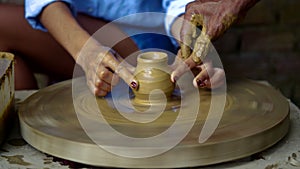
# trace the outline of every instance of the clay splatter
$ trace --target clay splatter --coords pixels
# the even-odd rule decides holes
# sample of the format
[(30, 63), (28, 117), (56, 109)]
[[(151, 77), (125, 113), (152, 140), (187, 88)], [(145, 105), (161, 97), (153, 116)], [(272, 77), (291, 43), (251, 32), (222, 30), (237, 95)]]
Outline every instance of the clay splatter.
[(264, 168), (267, 169), (277, 169), (278, 168), (278, 164), (273, 164), (269, 165), (266, 167)]
[(51, 157), (47, 157), (42, 160), (44, 160), (44, 164), (51, 164), (53, 160), (53, 158)]
[(31, 164), (23, 160), (24, 156), (22, 155), (8, 156), (6, 156), (2, 155), (2, 157), (6, 158), (9, 163), (12, 164), (16, 164), (24, 166), (27, 166), (31, 165)]
[(300, 162), (297, 158), (297, 154), (296, 153), (292, 153), (292, 155), (288, 157), (288, 161), (290, 165), (297, 167), (300, 167)]

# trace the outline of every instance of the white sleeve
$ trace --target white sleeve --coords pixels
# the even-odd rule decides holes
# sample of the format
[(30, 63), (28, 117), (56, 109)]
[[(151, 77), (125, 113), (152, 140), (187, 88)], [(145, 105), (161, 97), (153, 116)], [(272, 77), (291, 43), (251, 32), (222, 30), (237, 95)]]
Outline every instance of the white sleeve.
[[(185, 13), (185, 6), (190, 2), (195, 1), (193, 0), (163, 0), (163, 6), (166, 12), (165, 24), (165, 28), (168, 35), (168, 36), (172, 36), (171, 31), (172, 24), (173, 24), (176, 18)], [(178, 46), (177, 42), (173, 39), (172, 38), (172, 42), (173, 44)]]

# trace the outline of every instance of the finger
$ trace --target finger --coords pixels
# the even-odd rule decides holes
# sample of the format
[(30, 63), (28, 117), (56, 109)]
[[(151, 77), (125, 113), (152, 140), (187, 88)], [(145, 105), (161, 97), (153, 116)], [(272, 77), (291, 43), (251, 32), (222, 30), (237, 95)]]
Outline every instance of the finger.
[(119, 76), (112, 72), (110, 70), (103, 66), (99, 66), (97, 70), (97, 75), (100, 80), (105, 82), (111, 85), (112, 86), (118, 85), (117, 84), (119, 81)]
[(185, 64), (191, 69), (197, 66), (198, 64), (194, 62), (192, 57), (189, 57), (189, 58), (185, 60)]
[(92, 93), (96, 96), (103, 96), (107, 95), (107, 91), (103, 90), (100, 89), (96, 87), (93, 80), (89, 80), (88, 78), (87, 83), (87, 84)]
[(95, 95), (99, 97), (101, 97), (106, 96), (108, 92), (107, 91), (96, 88), (95, 91)]
[(179, 49), (176, 56), (175, 60), (170, 66), (171, 70), (175, 70), (180, 63), (181, 62), (183, 62), (182, 58), (181, 49)]
[(182, 42), (181, 44), (181, 48), (182, 58), (185, 59), (189, 57), (191, 53), (191, 49), (193, 42), (193, 38), (196, 36), (197, 28), (194, 21), (195, 11), (194, 6), (194, 2), (190, 2), (186, 7), (186, 11), (184, 15), (184, 19), (182, 25), (182, 27), (180, 33), (180, 37)]
[(96, 89), (101, 90), (108, 92), (112, 91), (111, 90), (111, 85), (109, 83), (105, 83), (107, 82), (100, 80), (102, 79), (97, 79), (94, 85), (95, 85)]
[(220, 87), (225, 84), (225, 73), (223, 69), (219, 68), (214, 68), (214, 73), (212, 77), (207, 81), (206, 80), (206, 85), (208, 88), (215, 89)]
[(193, 53), (192, 54), (193, 61), (198, 64), (200, 64), (205, 58), (208, 53), (210, 46), (210, 39), (208, 35), (203, 31), (202, 30), (201, 34), (196, 40)]
[(113, 77), (111, 83), (112, 86), (116, 86), (118, 83), (120, 78), (119, 77), (115, 72), (113, 75)]
[(97, 76), (100, 80), (105, 82), (109, 84), (113, 83), (112, 82), (113, 74), (113, 72), (112, 72), (105, 67), (101, 65), (99, 65), (97, 69), (97, 73), (96, 71)]
[(129, 71), (132, 75), (135, 71), (135, 67), (130, 64), (126, 61), (117, 53), (115, 55), (117, 59), (120, 63), (120, 64), (125, 65), (123, 66), (127, 68), (127, 70), (129, 70)]
[(134, 77), (130, 71), (123, 65), (125, 64), (120, 64), (120, 62), (110, 53), (109, 53), (104, 57), (102, 62), (108, 67), (112, 69), (115, 73), (125, 81), (125, 83), (129, 85), (132, 89), (136, 90), (138, 87), (138, 82)]
[(198, 66), (201, 70), (199, 74), (195, 77), (193, 81), (193, 85), (196, 87), (202, 87), (200, 88), (207, 87), (207, 85), (206, 84), (209, 79), (209, 77), (213, 75), (213, 70), (212, 63), (210, 62), (206, 62), (208, 63), (203, 64), (199, 66)]
[(200, 72), (196, 77), (195, 77), (193, 81), (193, 85), (197, 88), (199, 87), (201, 88), (206, 87), (206, 82), (204, 81), (207, 81), (209, 76), (208, 75), (207, 71), (203, 70), (201, 71)]
[(193, 40), (192, 36), (193, 32), (193, 26), (190, 22), (189, 20), (185, 19), (183, 22), (183, 23), (180, 35), (181, 39), (181, 57), (184, 59), (188, 58), (190, 56), (191, 52), (191, 48)]
[(139, 85), (138, 81), (134, 78), (133, 74), (130, 73), (123, 65), (119, 65), (115, 71), (118, 75), (120, 77), (125, 81), (125, 83), (129, 85), (132, 89), (137, 90)]
[(193, 58), (190, 58), (186, 59), (184, 62), (181, 60), (176, 61), (178, 62), (175, 69), (171, 74), (171, 81), (174, 83), (178, 80), (180, 76), (184, 74), (184, 73), (188, 71), (192, 68), (196, 66), (195, 62), (191, 59)]
[(93, 73), (90, 71), (91, 72), (87, 73), (91, 75), (87, 76), (87, 84), (93, 94), (97, 96), (104, 96), (109, 92), (111, 91), (111, 84), (107, 83), (104, 81), (103, 81), (96, 76), (96, 73), (91, 74)]

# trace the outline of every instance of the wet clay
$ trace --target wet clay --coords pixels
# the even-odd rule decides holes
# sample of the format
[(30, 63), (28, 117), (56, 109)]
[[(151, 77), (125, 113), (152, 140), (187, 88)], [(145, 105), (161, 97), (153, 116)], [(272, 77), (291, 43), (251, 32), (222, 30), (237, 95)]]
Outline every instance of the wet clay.
[(12, 164), (16, 164), (24, 166), (28, 166), (32, 164), (30, 163), (29, 163), (23, 160), (24, 156), (23, 155), (19, 155), (9, 156), (2, 155), (2, 157), (6, 158), (9, 163)]
[(170, 78), (170, 69), (167, 63), (168, 57), (166, 53), (160, 52), (146, 52), (139, 55), (137, 59), (137, 66), (136, 70), (134, 74), (139, 83), (139, 88), (135, 91), (133, 91), (135, 96), (133, 102), (138, 105), (148, 105), (150, 104), (149, 100), (149, 96), (151, 96), (151, 104), (160, 104), (164, 99), (171, 100), (172, 93), (175, 85), (172, 82)]
[[(211, 41), (214, 37), (209, 36), (207, 33), (207, 25), (204, 24), (204, 16), (201, 14), (193, 14), (190, 19), (190, 23), (192, 27), (184, 38), (184, 42), (182, 43), (181, 44), (181, 53), (182, 57), (184, 60), (190, 57), (191, 56), (193, 60), (196, 64), (201, 64), (202, 62), (205, 58), (210, 48)], [(233, 15), (225, 15), (227, 16), (223, 18), (222, 23), (223, 27), (220, 33), (221, 34), (226, 30), (237, 20), (237, 16)], [(199, 30), (196, 29), (200, 26), (202, 27), (201, 33), (198, 35)], [(191, 51), (191, 47), (195, 49), (196, 50)]]

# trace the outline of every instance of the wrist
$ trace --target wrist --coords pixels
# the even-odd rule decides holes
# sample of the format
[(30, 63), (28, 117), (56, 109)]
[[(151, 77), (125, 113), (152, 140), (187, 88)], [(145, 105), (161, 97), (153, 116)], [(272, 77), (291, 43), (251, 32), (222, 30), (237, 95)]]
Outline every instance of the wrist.
[(74, 46), (74, 51), (75, 55), (73, 56), (76, 61), (76, 63), (80, 65), (84, 70), (88, 69), (88, 67), (92, 66), (89, 64), (94, 63), (91, 61), (96, 61), (99, 59), (97, 58), (102, 51), (103, 46), (96, 40), (94, 38), (90, 37), (90, 38), (83, 41), (81, 42), (85, 42), (83, 44), (77, 43)]
[(240, 19), (245, 16), (249, 9), (253, 7), (259, 0), (227, 0), (231, 2), (232, 2), (232, 7), (234, 11), (235, 9), (235, 13), (236, 13), (238, 18)]

